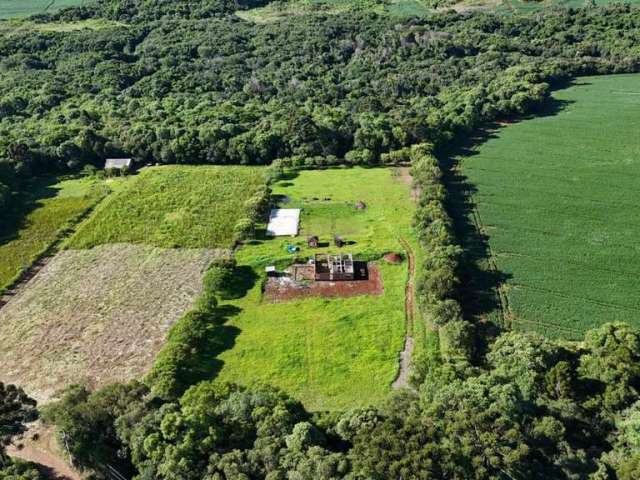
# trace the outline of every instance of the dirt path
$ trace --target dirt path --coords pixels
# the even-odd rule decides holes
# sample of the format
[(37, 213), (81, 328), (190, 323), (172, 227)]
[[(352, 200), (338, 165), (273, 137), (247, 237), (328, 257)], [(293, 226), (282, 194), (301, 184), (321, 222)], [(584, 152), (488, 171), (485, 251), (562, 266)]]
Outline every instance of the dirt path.
[(415, 264), (415, 257), (410, 245), (403, 239), (399, 240), (407, 254), (408, 262), (408, 278), (405, 293), (405, 304), (406, 334), (404, 348), (400, 355), (400, 368), (397, 377), (392, 384), (392, 389), (409, 388), (409, 378), (412, 355), (415, 343), (413, 338), (414, 316), (414, 298)]
[[(10, 445), (7, 449), (9, 456), (37, 464), (39, 469), (45, 477), (50, 480), (81, 480), (80, 474), (71, 468), (63, 457), (58, 448), (53, 431), (39, 423), (35, 423), (28, 432), (24, 434), (22, 440), (14, 441), (14, 445)], [(21, 445), (19, 449), (17, 445)]]

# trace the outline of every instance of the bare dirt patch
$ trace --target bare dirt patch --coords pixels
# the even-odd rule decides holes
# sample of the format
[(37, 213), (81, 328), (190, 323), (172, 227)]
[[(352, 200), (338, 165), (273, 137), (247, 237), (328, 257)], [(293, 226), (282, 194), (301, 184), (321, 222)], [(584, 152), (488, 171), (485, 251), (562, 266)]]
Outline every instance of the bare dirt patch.
[(409, 380), (414, 344), (413, 332), (414, 328), (414, 307), (415, 263), (415, 257), (410, 245), (404, 239), (400, 239), (401, 243), (406, 251), (408, 259), (408, 269), (409, 269), (405, 293), (405, 310), (407, 334), (406, 333), (404, 349), (400, 354), (400, 366), (397, 377), (392, 384), (392, 388), (396, 389), (409, 387)]
[(286, 274), (281, 274), (277, 277), (269, 277), (266, 283), (264, 293), (265, 301), (275, 303), (313, 297), (350, 297), (364, 295), (380, 295), (384, 293), (382, 276), (377, 264), (369, 263), (367, 267), (367, 274), (366, 278), (349, 281), (313, 281), (314, 270), (313, 266), (292, 266)]
[(67, 464), (67, 458), (58, 445), (53, 428), (44, 425), (38, 421), (31, 425), (28, 431), (19, 438), (15, 439), (12, 444), (7, 449), (7, 453), (12, 457), (35, 463), (44, 477), (50, 480), (81, 480), (81, 475)]
[(201, 249), (164, 249), (140, 245), (115, 244), (101, 246), (88, 250), (69, 250), (57, 253), (0, 311), (0, 381), (19, 384), (40, 402), (49, 400), (60, 389), (72, 383), (85, 383), (94, 387), (117, 381), (124, 381), (144, 375), (164, 341), (168, 328), (189, 309), (201, 291), (201, 277), (217, 251)]

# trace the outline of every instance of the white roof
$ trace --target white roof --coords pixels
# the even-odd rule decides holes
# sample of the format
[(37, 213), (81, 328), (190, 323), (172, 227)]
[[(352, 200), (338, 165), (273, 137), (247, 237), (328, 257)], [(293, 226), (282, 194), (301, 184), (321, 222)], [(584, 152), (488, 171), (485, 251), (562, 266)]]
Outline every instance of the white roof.
[(105, 163), (105, 169), (121, 169), (125, 167), (130, 167), (131, 165), (132, 160), (129, 158), (123, 158), (119, 159), (107, 159)]
[(266, 234), (272, 236), (295, 236), (298, 234), (298, 230), (300, 213), (300, 209), (272, 209), (270, 213), (269, 222), (267, 228)]

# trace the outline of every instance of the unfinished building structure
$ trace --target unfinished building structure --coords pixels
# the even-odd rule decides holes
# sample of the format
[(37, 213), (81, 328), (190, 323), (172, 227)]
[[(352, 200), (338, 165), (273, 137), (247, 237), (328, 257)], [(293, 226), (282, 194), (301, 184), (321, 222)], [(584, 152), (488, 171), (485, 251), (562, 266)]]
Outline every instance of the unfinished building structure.
[(347, 281), (354, 280), (354, 264), (352, 254), (340, 254), (336, 255), (324, 254), (316, 254), (314, 257), (314, 277), (316, 281)]

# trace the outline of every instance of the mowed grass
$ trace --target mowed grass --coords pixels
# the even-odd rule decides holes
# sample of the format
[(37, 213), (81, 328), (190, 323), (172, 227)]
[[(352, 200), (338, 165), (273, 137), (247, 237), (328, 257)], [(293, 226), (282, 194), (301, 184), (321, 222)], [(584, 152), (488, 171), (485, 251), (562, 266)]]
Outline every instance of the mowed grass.
[(23, 17), (46, 12), (51, 12), (66, 7), (83, 5), (88, 2), (84, 0), (4, 0), (0, 0), (0, 18), (6, 18)]
[(613, 76), (581, 78), (570, 88), (558, 92), (553, 96), (565, 106), (555, 115), (530, 119), (498, 130), (492, 138), (479, 147), (475, 155), (460, 159), (463, 170), (471, 184), (477, 188), (474, 198), (499, 270), (511, 277), (506, 285), (514, 329), (541, 331), (551, 337), (578, 339), (583, 331), (609, 321), (626, 321), (640, 326), (640, 302), (636, 282), (640, 267), (640, 224), (637, 220), (640, 214), (640, 134), (640, 75)]
[(147, 168), (131, 179), (127, 187), (111, 197), (82, 225), (68, 243), (69, 248), (89, 248), (106, 243), (124, 243), (145, 244), (167, 248), (230, 248), (235, 241), (234, 226), (243, 215), (245, 202), (264, 184), (262, 168), (256, 167), (169, 166)]
[[(286, 207), (302, 207), (300, 236), (295, 238), (262, 239), (247, 243), (236, 254), (239, 266), (250, 269), (254, 278), (247, 293), (240, 299), (223, 302), (238, 311), (227, 324), (240, 330), (233, 347), (218, 356), (224, 365), (217, 378), (242, 383), (265, 382), (279, 386), (301, 400), (309, 408), (315, 410), (336, 410), (378, 403), (386, 396), (398, 370), (398, 356), (402, 349), (406, 329), (404, 307), (407, 264), (389, 265), (379, 261), (384, 283), (384, 295), (329, 299), (317, 298), (274, 304), (263, 301), (261, 289), (265, 265), (276, 263), (283, 268), (295, 258), (284, 250), (287, 244), (297, 244), (301, 249), (295, 257), (308, 258), (318, 251), (336, 251), (334, 245), (313, 250), (305, 246), (306, 235), (319, 235), (321, 242), (329, 242), (336, 233), (353, 243), (342, 250), (361, 258), (375, 258), (389, 251), (405, 252), (399, 240), (404, 239), (416, 250), (417, 244), (411, 225), (414, 210), (408, 185), (391, 170), (354, 168), (301, 172), (296, 178), (277, 183), (273, 189)], [(358, 200), (368, 205), (364, 211), (354, 208)]]
[(17, 195), (12, 202), (13, 208), (3, 213), (3, 219), (0, 228), (0, 293), (12, 284), (23, 271), (27, 268), (62, 235), (67, 228), (80, 216), (104, 197), (111, 190), (106, 182), (93, 179), (73, 179), (59, 180), (52, 177), (36, 179), (24, 189), (24, 193)]

